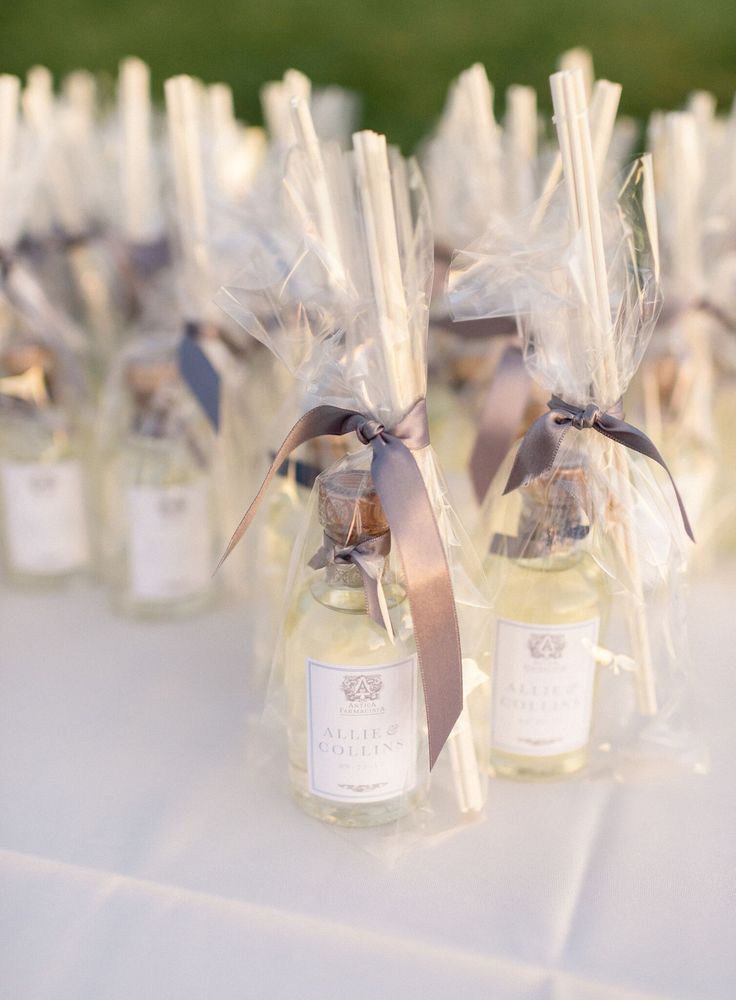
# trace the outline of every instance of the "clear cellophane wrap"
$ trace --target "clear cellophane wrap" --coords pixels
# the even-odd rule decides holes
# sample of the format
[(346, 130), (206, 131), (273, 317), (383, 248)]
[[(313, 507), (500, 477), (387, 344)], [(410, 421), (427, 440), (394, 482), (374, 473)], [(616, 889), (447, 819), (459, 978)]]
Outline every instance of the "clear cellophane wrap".
[[(703, 287), (701, 291), (705, 307), (701, 312), (700, 319), (712, 364), (710, 422), (698, 442), (703, 462), (691, 462), (691, 477), (700, 477), (700, 495), (709, 481), (709, 511), (698, 526), (699, 548), (706, 547), (705, 556), (698, 552), (697, 566), (706, 568), (721, 559), (731, 557), (736, 548), (736, 442), (731, 430), (736, 413), (736, 181), (736, 111), (733, 107), (727, 121), (717, 119), (710, 123), (705, 144), (700, 208)], [(683, 354), (681, 330), (678, 345)], [(705, 471), (697, 468), (706, 462)]]
[[(496, 614), (534, 623), (539, 588), (517, 589), (517, 607), (509, 611), (505, 594), (515, 565), (539, 555), (539, 538), (547, 540), (549, 554), (560, 539), (574, 544), (597, 587), (601, 623), (595, 650), (596, 678), (593, 724), (587, 773), (603, 771), (624, 779), (679, 764), (696, 770), (704, 765), (704, 753), (695, 722), (688, 681), (689, 659), (682, 598), (687, 540), (673, 490), (665, 472), (654, 462), (591, 429), (568, 428), (546, 476), (503, 495), (520, 443), (516, 444), (499, 471), (481, 511), (474, 539), (486, 556)], [(570, 231), (564, 190), (558, 189), (541, 223), (536, 209), (514, 226), (492, 231), (453, 258), (449, 294), (456, 319), (517, 314), (527, 369), (540, 388), (579, 409), (594, 406), (614, 413), (643, 357), (660, 310), (659, 265), (649, 163), (636, 161), (600, 206), (610, 307), (610, 326), (591, 301), (585, 276), (585, 247), (581, 230)], [(575, 608), (565, 606), (563, 580), (551, 605), (564, 621), (575, 620)], [(540, 486), (547, 503), (539, 503)]]
[(55, 359), (55, 400), (83, 427), (89, 410), (89, 388), (84, 369), (87, 345), (84, 333), (65, 310), (45, 281), (44, 257), (34, 236), (32, 227), (34, 211), (38, 204), (44, 164), (49, 144), (17, 118), (7, 145), (0, 181), (0, 353), (21, 343), (36, 343), (50, 351)]
[[(389, 238), (398, 256), (398, 267), (390, 272), (375, 256), (370, 227), (388, 224), (371, 216), (360, 181), (356, 152), (343, 153), (335, 144), (320, 144), (315, 167), (315, 151), (300, 144), (292, 148), (286, 168), (284, 225), (253, 247), (243, 271), (217, 297), (224, 310), (282, 361), (303, 387), (300, 394), (311, 405), (326, 404), (356, 410), (391, 430), (425, 394), (428, 309), (433, 263), (433, 244), (425, 193), (416, 165), (389, 148), (386, 164), (390, 196)], [(349, 829), (350, 839), (387, 859), (420, 839), (425, 842), (481, 814), (486, 791), (482, 765), (486, 758), (488, 681), (486, 672), (489, 608), (483, 571), (450, 502), (434, 452), (429, 445), (413, 453), (427, 489), (449, 564), (462, 642), (465, 708), (459, 724), (463, 754), (452, 735), (429, 777), (427, 770), (426, 727), (419, 703), (416, 768), (402, 793), (397, 815), (368, 830)], [(302, 685), (295, 694), (289, 678), (300, 654), (293, 638), (294, 616), (319, 571), (309, 567), (324, 535), (319, 517), (318, 483), (309, 501), (292, 556), (282, 629), (276, 647), (271, 675), (253, 770), (269, 774), (269, 787), (285, 791), (287, 778), (286, 733), (295, 726), (288, 699), (305, 697)], [(386, 659), (399, 659), (414, 648), (407, 601), (390, 614), (398, 616), (393, 642), (384, 628), (368, 622), (368, 646), (386, 644)], [(370, 447), (361, 446), (322, 475), (359, 477), (369, 490)], [(274, 538), (266, 509), (252, 529), (260, 538), (259, 558), (270, 559), (268, 537)], [(402, 586), (403, 570), (394, 544), (385, 561), (387, 586)], [(354, 626), (338, 613), (333, 615), (340, 637), (350, 636)], [(326, 631), (324, 656), (340, 656), (331, 651)], [(364, 492), (358, 488), (353, 501), (359, 506)]]

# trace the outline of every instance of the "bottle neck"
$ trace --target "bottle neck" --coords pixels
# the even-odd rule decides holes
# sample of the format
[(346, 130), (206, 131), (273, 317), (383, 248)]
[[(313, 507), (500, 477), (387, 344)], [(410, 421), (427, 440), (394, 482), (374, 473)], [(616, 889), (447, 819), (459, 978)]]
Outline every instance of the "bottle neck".
[[(362, 573), (357, 565), (347, 562), (331, 560), (313, 577), (310, 587), (313, 596), (320, 604), (335, 610), (366, 614), (367, 605)], [(394, 579), (389, 566), (388, 554), (385, 553), (380, 583), (389, 608), (395, 607), (405, 599), (405, 592), (402, 586)]]
[(586, 553), (585, 548), (579, 543), (565, 549), (558, 549), (542, 554), (519, 556), (515, 561), (520, 568), (541, 572), (563, 572), (576, 566), (582, 561)]
[(547, 504), (537, 502), (527, 495), (524, 498), (516, 536), (494, 535), (491, 544), (491, 553), (512, 559), (521, 566), (549, 572), (562, 571), (580, 562), (586, 553), (590, 526), (582, 509), (572, 498), (566, 503)]

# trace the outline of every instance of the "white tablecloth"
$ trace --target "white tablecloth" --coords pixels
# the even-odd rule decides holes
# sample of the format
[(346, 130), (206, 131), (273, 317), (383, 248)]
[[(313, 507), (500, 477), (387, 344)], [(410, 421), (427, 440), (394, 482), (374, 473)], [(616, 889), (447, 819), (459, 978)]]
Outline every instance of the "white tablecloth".
[(645, 998), (736, 998), (736, 571), (734, 567), (694, 583), (690, 600), (696, 689), (712, 755), (712, 774), (680, 777), (665, 787), (620, 787), (604, 781), (536, 785), (493, 782), (487, 820), (429, 851), (410, 854), (392, 871), (297, 811), (282, 789), (247, 780), (244, 774), (248, 697), (246, 621), (241, 607), (220, 608), (199, 619), (173, 624), (131, 623), (112, 616), (100, 591), (79, 586), (63, 593), (20, 594), (0, 589), (0, 996), (5, 1000), (312, 1000), (380, 1000), (461, 997), (465, 1000), (631, 1000)]

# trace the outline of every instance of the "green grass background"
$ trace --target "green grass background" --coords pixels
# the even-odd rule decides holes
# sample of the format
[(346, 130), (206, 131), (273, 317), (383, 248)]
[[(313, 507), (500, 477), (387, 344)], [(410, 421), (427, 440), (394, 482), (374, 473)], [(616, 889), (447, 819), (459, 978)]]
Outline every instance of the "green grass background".
[(679, 105), (690, 90), (700, 86), (713, 90), (723, 104), (730, 104), (736, 85), (736, 0), (443, 0), (188, 0), (4, 0), (0, 14), (0, 69), (21, 74), (33, 63), (44, 63), (59, 75), (79, 66), (113, 72), (120, 57), (135, 53), (151, 63), (157, 87), (174, 72), (190, 72), (208, 81), (225, 80), (234, 86), (239, 114), (252, 122), (260, 121), (257, 90), (262, 81), (278, 77), (290, 65), (305, 71), (316, 83), (342, 83), (364, 94), (364, 124), (386, 133), (408, 151), (440, 112), (448, 80), (476, 59), (484, 62), (498, 94), (511, 82), (531, 83), (539, 89), (543, 105), (548, 107), (547, 80), (559, 51), (580, 43), (594, 50), (597, 74), (624, 84), (623, 111), (641, 115), (656, 107)]

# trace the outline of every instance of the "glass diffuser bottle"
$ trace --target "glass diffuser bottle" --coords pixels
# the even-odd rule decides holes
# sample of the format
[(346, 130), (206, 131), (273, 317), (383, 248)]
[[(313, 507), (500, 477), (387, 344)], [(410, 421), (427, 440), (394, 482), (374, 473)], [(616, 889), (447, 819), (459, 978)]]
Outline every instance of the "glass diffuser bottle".
[(60, 401), (61, 374), (58, 360), (48, 348), (29, 340), (14, 342), (0, 355), (0, 508), (2, 516), (2, 545), (7, 574), (15, 581), (27, 583), (54, 582), (70, 577), (87, 568), (91, 556), (85, 497), (85, 482), (80, 443), (69, 414)]
[(486, 566), (494, 593), (495, 635), (492, 656), (491, 767), (497, 775), (519, 779), (552, 779), (578, 772), (587, 762), (594, 703), (595, 653), (607, 601), (601, 571), (586, 550), (585, 540), (589, 532), (584, 471), (581, 467), (558, 468), (521, 490), (521, 510), (517, 538), (495, 534)]
[[(324, 535), (325, 565), (295, 590), (285, 621), (284, 656), (287, 689), (290, 778), (295, 799), (305, 811), (321, 820), (345, 826), (362, 827), (391, 822), (417, 805), (427, 791), (428, 775), (424, 711), (411, 618), (405, 591), (390, 566), (390, 538), (386, 518), (368, 472), (344, 467), (321, 474), (318, 480), (318, 516)], [(383, 571), (378, 587), (382, 587), (393, 634), (369, 617), (361, 570), (345, 556), (346, 550), (372, 542), (382, 551)]]
[(212, 472), (213, 436), (200, 409), (179, 376), (178, 367), (171, 353), (151, 351), (129, 360), (124, 370), (125, 422), (107, 457), (104, 479), (105, 515), (105, 570), (115, 604), (122, 612), (145, 617), (180, 615), (198, 611), (210, 601), (213, 593), (212, 575), (217, 556), (218, 536)]

